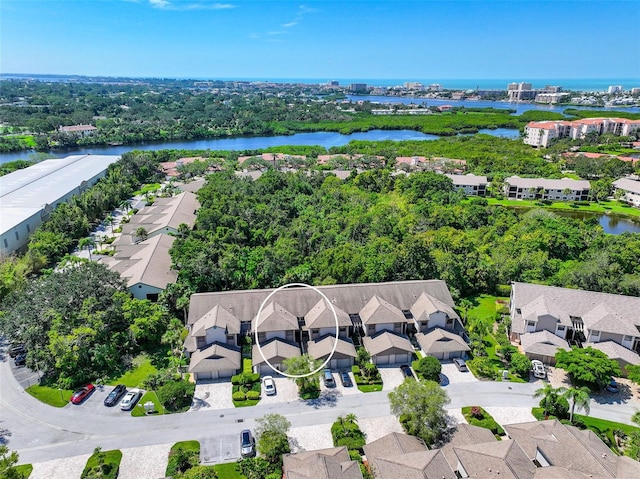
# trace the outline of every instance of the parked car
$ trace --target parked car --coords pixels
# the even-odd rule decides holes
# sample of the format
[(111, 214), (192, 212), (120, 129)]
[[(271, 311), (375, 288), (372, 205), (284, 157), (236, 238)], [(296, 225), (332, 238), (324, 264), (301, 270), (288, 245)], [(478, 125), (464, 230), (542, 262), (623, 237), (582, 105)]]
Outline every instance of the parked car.
[(127, 391), (125, 384), (118, 384), (108, 395), (104, 401), (104, 406), (111, 407), (116, 405)]
[(95, 390), (95, 386), (92, 384), (88, 384), (78, 389), (71, 395), (70, 402), (74, 404), (80, 404)]
[(616, 381), (612, 378), (610, 382), (607, 384), (605, 388), (608, 392), (613, 393), (618, 393), (619, 391), (619, 387)]
[(459, 358), (455, 358), (454, 357), (453, 362), (459, 371), (463, 371), (464, 372), (468, 371), (468, 369), (466, 363), (463, 359)]
[(336, 386), (336, 384), (330, 369), (324, 369), (323, 376), (323, 381), (325, 386), (329, 388), (332, 388)]
[(272, 377), (270, 376), (265, 376), (263, 379), (263, 383), (265, 394), (268, 396), (277, 394), (276, 393), (276, 388), (275, 383)]
[(240, 434), (241, 454), (242, 458), (251, 457), (255, 455), (254, 440), (250, 430), (242, 430)]
[(542, 379), (546, 378), (546, 371), (542, 362), (538, 360), (532, 360), (531, 363), (534, 377)]
[(400, 368), (403, 374), (406, 378), (410, 378), (415, 379), (415, 378), (411, 369), (409, 365), (401, 365)]
[(121, 410), (125, 411), (129, 411), (133, 409), (142, 396), (142, 391), (138, 389), (132, 389), (126, 393), (124, 397), (120, 403)]
[(26, 355), (27, 357), (26, 351), (15, 356), (14, 361), (15, 366), (22, 366), (26, 365)]
[(343, 387), (351, 387), (353, 386), (349, 373), (346, 371), (340, 373), (340, 377), (341, 381)]
[(9, 350), (9, 354), (10, 358), (14, 358), (21, 354), (26, 353), (26, 348), (22, 345), (18, 345), (11, 347)]

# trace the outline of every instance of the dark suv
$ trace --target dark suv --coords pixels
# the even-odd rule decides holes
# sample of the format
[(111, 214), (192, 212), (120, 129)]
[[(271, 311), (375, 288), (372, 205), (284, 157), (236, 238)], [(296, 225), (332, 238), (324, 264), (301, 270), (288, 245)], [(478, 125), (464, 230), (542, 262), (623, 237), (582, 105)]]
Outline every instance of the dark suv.
[(18, 355), (26, 353), (26, 348), (22, 345), (18, 345), (10, 348), (9, 353), (10, 358), (16, 358)]

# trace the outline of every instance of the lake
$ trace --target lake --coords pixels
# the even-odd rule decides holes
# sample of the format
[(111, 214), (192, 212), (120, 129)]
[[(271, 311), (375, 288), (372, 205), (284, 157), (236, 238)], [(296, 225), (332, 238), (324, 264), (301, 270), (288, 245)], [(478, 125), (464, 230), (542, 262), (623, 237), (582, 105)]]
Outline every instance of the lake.
[(576, 219), (585, 220), (593, 218), (597, 218), (598, 222), (603, 229), (605, 233), (617, 235), (627, 232), (634, 233), (640, 233), (640, 218), (636, 221), (618, 216), (599, 214), (584, 212), (564, 211), (552, 210), (555, 214)]
[[(372, 130), (345, 135), (335, 132), (323, 132), (301, 133), (290, 135), (223, 138), (151, 143), (145, 143), (115, 146), (98, 146), (51, 150), (47, 152), (53, 158), (82, 154), (119, 155), (135, 149), (146, 150), (176, 149), (181, 150), (233, 150), (238, 151), (255, 150), (287, 145), (318, 145), (328, 149), (334, 146), (343, 146), (354, 140), (373, 141), (391, 140), (395, 141), (414, 140), (432, 140), (441, 138), (437, 135), (425, 134), (417, 131), (409, 130)], [(494, 130), (482, 129), (480, 133), (509, 138), (519, 138), (519, 131), (515, 129), (499, 128)], [(31, 150), (18, 152), (0, 153), (0, 163), (30, 158)]]

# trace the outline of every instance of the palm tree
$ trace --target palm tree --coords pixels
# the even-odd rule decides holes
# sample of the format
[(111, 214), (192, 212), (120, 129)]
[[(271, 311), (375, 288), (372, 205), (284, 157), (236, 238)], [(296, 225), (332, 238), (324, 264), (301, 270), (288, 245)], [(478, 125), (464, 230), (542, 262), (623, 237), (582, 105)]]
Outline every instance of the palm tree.
[(357, 423), (357, 416), (354, 414), (356, 413), (350, 413), (345, 416), (345, 420), (350, 423), (355, 424)]
[(113, 216), (109, 215), (104, 219), (104, 221), (103, 222), (105, 226), (111, 226), (111, 235), (113, 238), (113, 224), (114, 220)]
[(135, 231), (136, 236), (141, 239), (140, 240), (140, 241), (144, 241), (148, 238), (148, 234), (147, 230), (143, 227), (138, 227)]
[(589, 388), (585, 387), (570, 387), (564, 392), (563, 397), (571, 402), (570, 418), (570, 422), (573, 423), (573, 417), (575, 408), (584, 409), (585, 413), (588, 415), (590, 411), (590, 392)]
[(94, 239), (91, 237), (84, 237), (86, 238), (81, 238), (78, 243), (79, 248), (81, 249), (88, 248), (89, 254), (89, 260), (92, 261), (92, 255), (91, 250), (95, 243)]
[(543, 405), (545, 419), (548, 419), (550, 410), (553, 406), (556, 398), (559, 393), (563, 392), (564, 388), (560, 388), (556, 389), (550, 383), (546, 383), (543, 387), (536, 390), (533, 396), (535, 398), (542, 397), (541, 405)]
[(129, 199), (128, 199), (121, 201), (121, 202), (119, 206), (125, 213), (128, 217), (130, 210), (131, 212), (131, 200)]

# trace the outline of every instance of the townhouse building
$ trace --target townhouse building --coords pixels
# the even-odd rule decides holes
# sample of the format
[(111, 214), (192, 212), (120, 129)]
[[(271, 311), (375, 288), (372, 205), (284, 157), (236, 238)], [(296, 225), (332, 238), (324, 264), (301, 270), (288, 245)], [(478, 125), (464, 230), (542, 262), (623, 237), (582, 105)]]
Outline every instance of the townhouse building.
[(512, 199), (526, 199), (549, 200), (574, 201), (588, 201), (590, 193), (590, 183), (586, 180), (575, 180), (567, 178), (557, 179), (533, 178), (522, 178), (518, 176), (513, 176), (505, 179), (504, 184), (504, 193), (507, 198)]
[(587, 118), (573, 121), (547, 121), (529, 122), (525, 128), (523, 142), (535, 147), (547, 147), (553, 140), (563, 138), (569, 138), (574, 140), (583, 138), (591, 133), (600, 135), (606, 133), (613, 134), (619, 136), (628, 136), (640, 129), (640, 120), (633, 120), (622, 118)]

